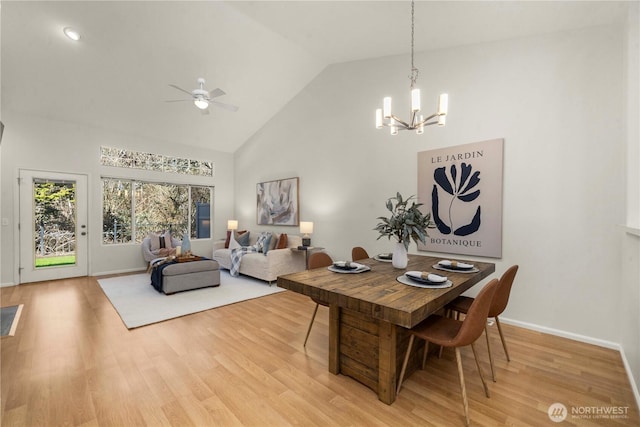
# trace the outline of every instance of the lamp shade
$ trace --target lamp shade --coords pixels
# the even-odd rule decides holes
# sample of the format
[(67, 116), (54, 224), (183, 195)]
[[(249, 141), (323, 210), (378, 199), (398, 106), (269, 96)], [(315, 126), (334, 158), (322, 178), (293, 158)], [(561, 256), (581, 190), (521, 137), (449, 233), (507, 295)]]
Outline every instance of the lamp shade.
[(300, 233), (305, 234), (309, 234), (313, 233), (313, 222), (305, 222), (301, 221), (300, 224)]
[(236, 220), (228, 220), (227, 225), (228, 230), (237, 230), (238, 228), (238, 221)]

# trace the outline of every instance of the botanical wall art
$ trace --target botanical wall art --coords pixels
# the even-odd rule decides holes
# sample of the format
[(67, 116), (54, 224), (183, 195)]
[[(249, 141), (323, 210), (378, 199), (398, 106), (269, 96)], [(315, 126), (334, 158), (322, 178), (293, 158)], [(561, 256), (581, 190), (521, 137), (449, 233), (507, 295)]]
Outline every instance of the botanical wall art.
[(425, 211), (429, 210), (436, 228), (430, 229), (426, 244), (417, 246), (421, 250), (500, 258), (502, 254), (502, 198), (503, 138), (418, 153), (418, 197)]
[(298, 189), (299, 177), (285, 179), (265, 182), (257, 184), (257, 225), (284, 225), (297, 226), (299, 223), (299, 191)]

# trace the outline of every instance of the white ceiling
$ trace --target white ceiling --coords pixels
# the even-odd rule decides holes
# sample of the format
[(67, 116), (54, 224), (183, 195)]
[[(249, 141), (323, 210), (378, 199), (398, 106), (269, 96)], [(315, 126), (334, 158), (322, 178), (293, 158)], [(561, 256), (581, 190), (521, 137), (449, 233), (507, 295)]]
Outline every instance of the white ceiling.
[[(329, 64), (392, 55), (409, 53), (410, 1), (351, 1), (163, 2), (147, 1), (59, 2), (5, 1), (1, 5), (2, 112), (15, 111), (52, 119), (110, 129), (120, 133), (231, 152), (237, 149)], [(421, 1), (416, 3), (415, 50), (420, 51), (561, 31), (591, 26), (625, 22), (626, 3), (605, 1), (505, 2), (493, 1), (447, 2)], [(182, 98), (182, 93), (168, 86), (174, 84), (189, 90), (195, 89), (197, 77), (206, 78), (208, 90), (219, 87), (228, 93), (218, 100), (240, 106), (237, 113), (213, 108), (210, 115), (201, 115), (191, 102), (167, 103), (163, 101)], [(83, 34), (80, 42), (71, 42), (61, 34), (64, 26), (76, 27)]]

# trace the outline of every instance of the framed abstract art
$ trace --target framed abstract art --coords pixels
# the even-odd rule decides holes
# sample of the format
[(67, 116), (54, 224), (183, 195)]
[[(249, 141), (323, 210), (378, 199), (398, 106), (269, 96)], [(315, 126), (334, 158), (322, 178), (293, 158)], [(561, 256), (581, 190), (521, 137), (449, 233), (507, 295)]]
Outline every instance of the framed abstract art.
[(257, 208), (257, 225), (280, 225), (295, 226), (299, 225), (299, 177), (284, 179), (258, 183), (256, 188)]

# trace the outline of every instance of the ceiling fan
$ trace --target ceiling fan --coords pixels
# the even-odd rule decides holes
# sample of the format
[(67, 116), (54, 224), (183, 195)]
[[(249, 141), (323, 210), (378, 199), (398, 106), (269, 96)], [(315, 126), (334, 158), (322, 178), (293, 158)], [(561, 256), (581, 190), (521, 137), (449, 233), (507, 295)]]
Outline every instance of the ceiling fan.
[(191, 99), (169, 100), (165, 102), (174, 102), (193, 101), (194, 105), (201, 110), (202, 114), (209, 114), (209, 105), (212, 104), (225, 109), (235, 112), (237, 111), (239, 107), (214, 100), (216, 98), (226, 94), (224, 91), (219, 88), (209, 91), (205, 90), (204, 87), (205, 82), (204, 78), (197, 78), (198, 88), (190, 92), (175, 85), (171, 84), (168, 85), (191, 96)]

